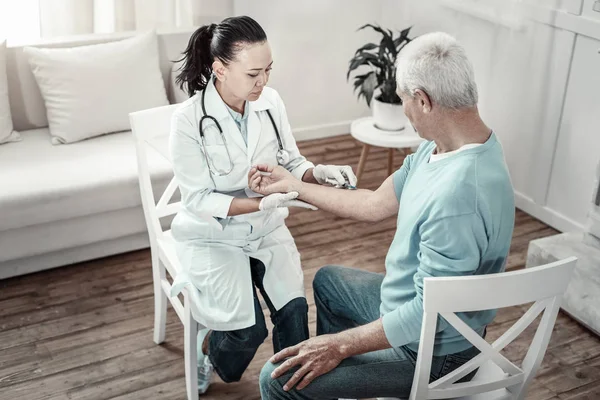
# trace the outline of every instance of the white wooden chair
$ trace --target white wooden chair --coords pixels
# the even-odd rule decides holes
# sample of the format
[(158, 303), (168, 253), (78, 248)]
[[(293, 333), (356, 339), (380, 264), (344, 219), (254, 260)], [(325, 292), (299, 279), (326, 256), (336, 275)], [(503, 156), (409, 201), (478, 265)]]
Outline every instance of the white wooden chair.
[[(529, 385), (535, 376), (545, 354), (560, 306), (561, 298), (570, 281), (577, 259), (572, 257), (541, 266), (517, 271), (478, 276), (437, 278), (424, 278), (424, 314), (416, 367), (410, 400), (458, 398), (472, 400), (524, 399)], [(429, 382), (437, 318), (439, 314), (482, 352), (460, 368), (433, 382)], [(490, 345), (458, 317), (455, 313), (501, 308), (525, 304), (535, 302), (523, 316), (501, 336)], [(504, 357), (500, 351), (518, 337), (543, 311), (542, 317), (527, 353), (519, 367)], [(454, 383), (476, 369), (480, 368), (471, 382)]]
[(163, 231), (160, 219), (173, 215), (180, 209), (180, 202), (169, 203), (178, 187), (174, 177), (157, 203), (155, 200), (148, 163), (148, 150), (153, 149), (168, 159), (168, 139), (171, 123), (171, 118), (177, 104), (166, 106), (130, 113), (130, 122), (135, 142), (137, 156), (140, 191), (151, 247), (153, 275), (155, 308), (154, 331), (154, 343), (159, 344), (164, 341), (166, 324), (167, 300), (169, 300), (184, 326), (184, 346), (185, 376), (187, 396), (189, 400), (198, 400), (197, 373), (197, 333), (201, 326), (192, 318), (190, 303), (191, 298), (185, 289), (183, 290), (184, 304), (182, 305), (178, 297), (169, 297), (171, 283), (167, 280), (166, 271), (174, 279), (180, 269), (180, 265), (174, 249), (174, 244), (169, 230)]

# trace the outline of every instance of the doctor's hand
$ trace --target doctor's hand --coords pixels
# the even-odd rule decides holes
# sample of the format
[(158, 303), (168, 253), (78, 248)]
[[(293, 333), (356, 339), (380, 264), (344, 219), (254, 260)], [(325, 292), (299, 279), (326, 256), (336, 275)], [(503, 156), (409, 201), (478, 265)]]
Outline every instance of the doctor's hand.
[(260, 164), (251, 168), (248, 175), (248, 185), (251, 190), (262, 195), (269, 195), (275, 193), (280, 193), (299, 192), (302, 184), (302, 182), (295, 178), (291, 173), (281, 166), (273, 166), (264, 164)]
[(291, 192), (289, 193), (274, 193), (262, 198), (261, 202), (259, 204), (260, 211), (271, 210), (281, 207), (287, 207), (291, 206), (293, 201), (298, 197), (298, 192)]
[(357, 183), (357, 179), (350, 166), (325, 165), (319, 164), (313, 169), (313, 175), (319, 184), (328, 184), (337, 188), (346, 187), (350, 187), (355, 188)]

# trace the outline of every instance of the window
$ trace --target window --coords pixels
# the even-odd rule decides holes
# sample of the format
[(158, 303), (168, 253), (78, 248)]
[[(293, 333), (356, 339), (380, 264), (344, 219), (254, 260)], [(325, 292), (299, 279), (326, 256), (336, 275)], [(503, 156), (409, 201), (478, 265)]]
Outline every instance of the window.
[(0, 40), (6, 38), (9, 44), (15, 43), (29, 42), (40, 38), (40, 23), (39, 0), (0, 0)]

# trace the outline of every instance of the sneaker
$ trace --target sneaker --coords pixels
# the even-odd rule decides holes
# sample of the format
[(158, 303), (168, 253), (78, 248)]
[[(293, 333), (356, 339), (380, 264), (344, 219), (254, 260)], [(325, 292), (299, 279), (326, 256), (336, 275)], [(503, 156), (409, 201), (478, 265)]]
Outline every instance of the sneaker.
[(209, 386), (211, 382), (212, 377), (214, 368), (210, 361), (208, 356), (204, 356), (204, 361), (202, 365), (198, 365), (198, 393), (203, 394), (207, 391)]
[(209, 333), (209, 329), (204, 329), (198, 332), (197, 341), (197, 348), (198, 356), (197, 360), (198, 370), (198, 375), (197, 379), (198, 385), (198, 394), (204, 394), (207, 390), (210, 385), (214, 369), (214, 368), (209, 359), (208, 355), (205, 355), (202, 351), (202, 345), (207, 334)]

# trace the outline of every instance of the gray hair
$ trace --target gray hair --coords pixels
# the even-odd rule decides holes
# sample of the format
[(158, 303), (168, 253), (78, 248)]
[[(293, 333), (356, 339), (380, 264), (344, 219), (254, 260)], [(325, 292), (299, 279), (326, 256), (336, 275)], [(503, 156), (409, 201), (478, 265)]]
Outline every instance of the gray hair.
[(475, 106), (478, 101), (478, 93), (472, 65), (468, 59), (464, 48), (458, 43), (454, 37), (442, 32), (435, 32), (420, 36), (410, 42), (400, 51), (396, 63), (396, 79), (399, 92), (413, 97), (417, 89), (423, 90), (433, 102), (443, 107), (455, 109)]

